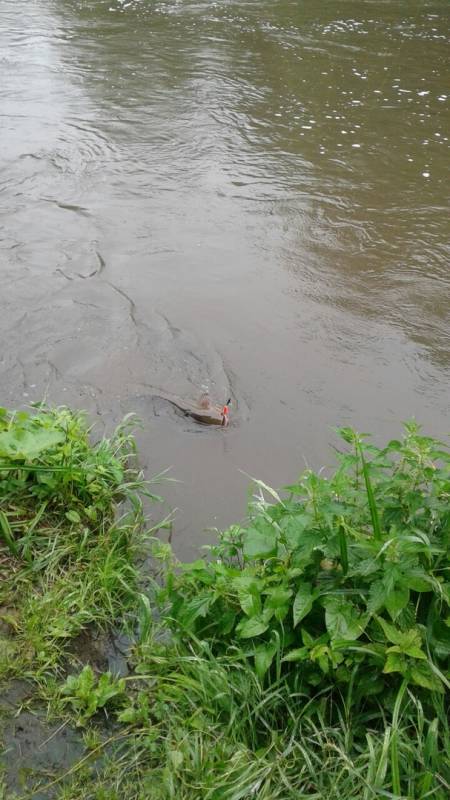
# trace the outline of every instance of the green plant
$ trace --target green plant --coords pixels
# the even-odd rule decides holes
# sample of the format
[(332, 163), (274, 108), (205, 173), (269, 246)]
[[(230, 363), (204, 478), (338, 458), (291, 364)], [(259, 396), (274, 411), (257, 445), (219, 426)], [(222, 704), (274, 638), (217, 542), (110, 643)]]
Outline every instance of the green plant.
[(115, 521), (115, 504), (126, 499), (136, 515), (141, 511), (141, 495), (150, 494), (138, 471), (128, 464), (135, 451), (134, 440), (129, 430), (130, 419), (126, 418), (110, 439), (104, 438), (95, 444), (90, 441), (90, 431), (83, 414), (64, 407), (53, 409), (40, 406), (32, 412), (10, 412), (0, 408), (0, 535), (13, 556), (19, 556), (31, 562), (47, 551), (50, 537), (52, 545), (58, 539), (62, 529), (66, 536), (70, 533), (88, 549), (92, 539)]
[(321, 686), (329, 685), (352, 697), (352, 704), (382, 704), (391, 711), (402, 681), (416, 685), (426, 703), (450, 685), (444, 671), (450, 651), (449, 622), (450, 455), (444, 445), (420, 434), (416, 424), (408, 423), (403, 441), (392, 441), (381, 450), (350, 429), (340, 429), (341, 436), (353, 449), (339, 455), (340, 468), (329, 478), (307, 471), (294, 486), (289, 486), (286, 500), (269, 490), (275, 502), (265, 501), (263, 483), (259, 498), (251, 505), (249, 526), (231, 529), (212, 550), (213, 559), (173, 567), (159, 596), (168, 623), (175, 635), (207, 641), (216, 653), (226, 652), (230, 646), (240, 647), (253, 662), (260, 680), (271, 670), (270, 680), (291, 673), (301, 677), (302, 691), (312, 694)]
[[(1, 618), (10, 631), (5, 640), (10, 646), (4, 668), (35, 679), (52, 715), (85, 726), (84, 743), (90, 750), (66, 771), (36, 785), (23, 797), (55, 796), (62, 800), (110, 800), (124, 796), (129, 800), (297, 800), (302, 797), (318, 800), (376, 800), (380, 797), (446, 800), (450, 791), (448, 710), (447, 705), (449, 638), (449, 526), (450, 470), (448, 449), (408, 424), (404, 438), (380, 450), (349, 429), (340, 430), (351, 451), (339, 454), (339, 469), (329, 477), (307, 472), (281, 496), (260, 482), (247, 525), (230, 527), (210, 551), (210, 558), (182, 566), (172, 559), (169, 546), (155, 543), (154, 557), (163, 565), (150, 597), (145, 595), (133, 560), (143, 519), (139, 496), (140, 479), (128, 464), (132, 442), (115, 451), (114, 437), (100, 448), (101, 459), (118, 458), (124, 473), (119, 485), (110, 471), (98, 518), (90, 519), (78, 504), (86, 489), (84, 472), (62, 488), (79, 518), (68, 512), (54, 486), (45, 498), (46, 506), (29, 533), (37, 481), (28, 456), (26, 470), (8, 467), (8, 488), (2, 487), (7, 526), (2, 519), (5, 573)], [(137, 631), (133, 675), (121, 681), (106, 673), (97, 677), (89, 666), (60, 685), (60, 668), (74, 636), (90, 624), (106, 626), (115, 620), (128, 623)], [(86, 725), (104, 708), (114, 714), (111, 737)], [(55, 456), (63, 441), (39, 455), (39, 467)], [(22, 503), (28, 514), (21, 522), (13, 512)], [(26, 482), (14, 500), (15, 482), (26, 474)], [(90, 455), (96, 462), (98, 451), (94, 445)]]
[(125, 680), (113, 677), (110, 672), (103, 673), (97, 678), (91, 666), (86, 664), (78, 675), (69, 675), (61, 689), (63, 703), (70, 705), (76, 716), (77, 725), (83, 725), (101, 709), (108, 705), (113, 705), (112, 701), (116, 702), (123, 697), (125, 690)]
[(53, 409), (40, 406), (29, 412), (0, 411), (0, 602), (2, 618), (9, 625), (8, 650), (12, 657), (0, 658), (0, 678), (18, 673), (39, 679), (58, 669), (73, 638), (89, 625), (105, 626), (127, 615), (137, 604), (138, 571), (136, 565), (136, 551), (143, 539), (144, 517), (141, 498), (145, 495), (155, 500), (135, 463), (135, 446), (130, 427), (131, 419), (127, 417), (111, 437), (93, 443), (85, 416), (64, 407)]

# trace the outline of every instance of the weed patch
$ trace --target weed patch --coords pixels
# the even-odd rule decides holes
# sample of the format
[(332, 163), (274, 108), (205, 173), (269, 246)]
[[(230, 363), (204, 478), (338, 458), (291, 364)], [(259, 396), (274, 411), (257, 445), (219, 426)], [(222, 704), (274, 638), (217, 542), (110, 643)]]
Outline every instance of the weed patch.
[[(62, 800), (238, 800), (310, 800), (446, 799), (450, 791), (448, 705), (450, 638), (450, 454), (446, 446), (422, 434), (415, 424), (407, 424), (403, 437), (380, 449), (350, 429), (339, 430), (346, 445), (331, 476), (308, 471), (280, 494), (258, 481), (246, 524), (231, 526), (202, 560), (180, 565), (167, 546), (155, 541), (153, 555), (161, 573), (148, 596), (139, 585), (134, 554), (144, 522), (141, 499), (146, 487), (130, 461), (135, 449), (127, 427), (97, 445), (90, 445), (85, 419), (65, 409), (39, 409), (29, 416), (2, 413), (0, 428), (2, 584), (0, 643), (10, 648), (0, 661), (4, 674), (32, 676), (54, 719), (83, 728), (84, 756), (66, 771), (40, 781), (40, 796)], [(136, 632), (136, 643), (128, 659), (133, 671), (124, 679), (85, 665), (77, 674), (63, 675), (60, 667), (76, 636), (92, 624), (105, 626), (127, 620)], [(98, 725), (105, 713), (109, 719), (107, 731)], [(37, 785), (22, 798), (33, 798)]]

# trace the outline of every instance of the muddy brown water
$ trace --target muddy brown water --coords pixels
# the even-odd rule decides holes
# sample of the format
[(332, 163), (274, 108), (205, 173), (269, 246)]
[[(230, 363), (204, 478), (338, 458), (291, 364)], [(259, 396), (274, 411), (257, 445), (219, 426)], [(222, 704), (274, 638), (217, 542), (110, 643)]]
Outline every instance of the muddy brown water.
[[(330, 462), (333, 425), (348, 424), (374, 432), (379, 440), (398, 433), (400, 421), (415, 415), (431, 434), (443, 435), (448, 430), (449, 378), (449, 47), (447, 0), (258, 1), (208, 0), (0, 0), (0, 294), (0, 402), (13, 407), (43, 398), (87, 408), (102, 425), (110, 426), (128, 411), (137, 411), (146, 425), (138, 440), (149, 475), (170, 466), (178, 482), (162, 488), (168, 507), (177, 507), (172, 543), (183, 558), (195, 555), (199, 546), (214, 537), (204, 529), (228, 524), (243, 517), (249, 474), (276, 486), (291, 481), (305, 464), (317, 467)], [(217, 403), (233, 396), (232, 425), (226, 430), (203, 429), (152, 398), (165, 392), (195, 398), (206, 385)]]

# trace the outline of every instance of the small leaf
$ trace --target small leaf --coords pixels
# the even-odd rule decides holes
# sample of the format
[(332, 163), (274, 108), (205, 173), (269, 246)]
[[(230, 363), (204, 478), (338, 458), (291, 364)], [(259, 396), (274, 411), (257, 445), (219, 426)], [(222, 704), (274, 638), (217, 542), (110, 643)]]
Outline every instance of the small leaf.
[(314, 597), (312, 593), (312, 587), (310, 583), (304, 582), (300, 587), (293, 602), (293, 622), (294, 628), (311, 610), (313, 605)]
[(400, 653), (396, 652), (389, 652), (387, 656), (386, 662), (382, 672), (387, 673), (398, 672), (402, 674), (405, 674), (407, 667), (407, 661)]
[(407, 655), (413, 658), (422, 660), (426, 660), (426, 655), (419, 647), (414, 644), (409, 645), (411, 646), (407, 646), (393, 645), (392, 647), (388, 648), (387, 653), (399, 653)]
[(309, 652), (306, 647), (297, 648), (289, 651), (287, 655), (282, 658), (283, 662), (293, 662), (305, 660), (309, 657)]
[(74, 523), (79, 523), (81, 522), (81, 518), (77, 511), (73, 510), (66, 511), (65, 515), (68, 520)]

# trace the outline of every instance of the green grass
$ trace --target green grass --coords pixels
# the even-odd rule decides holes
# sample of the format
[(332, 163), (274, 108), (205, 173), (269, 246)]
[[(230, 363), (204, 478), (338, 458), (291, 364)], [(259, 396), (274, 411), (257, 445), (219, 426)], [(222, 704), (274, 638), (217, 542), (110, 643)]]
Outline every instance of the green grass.
[[(1, 518), (2, 617), (9, 630), (0, 664), (4, 676), (32, 678), (52, 720), (75, 726), (83, 733), (86, 755), (67, 771), (41, 780), (42, 795), (67, 800), (251, 800), (351, 800), (448, 798), (450, 790), (448, 704), (450, 637), (450, 456), (447, 446), (422, 435), (415, 424), (407, 424), (403, 438), (379, 449), (349, 428), (339, 431), (346, 444), (335, 472), (327, 478), (309, 471), (279, 494), (258, 481), (246, 524), (225, 531), (205, 559), (180, 565), (167, 546), (154, 541), (155, 575), (151, 592), (142, 593), (135, 556), (145, 528), (141, 497), (146, 487), (133, 462), (135, 445), (126, 426), (112, 437), (92, 446), (84, 419), (66, 409), (39, 409), (29, 417), (4, 413), (0, 424)], [(67, 654), (77, 634), (90, 626), (125, 625), (135, 632), (131, 674), (123, 679), (85, 667), (72, 675), (65, 672)]]
[(135, 564), (135, 550), (139, 546), (143, 523), (142, 496), (148, 489), (135, 464), (135, 450), (128, 419), (110, 438), (91, 445), (88, 427), (84, 416), (64, 408), (52, 409), (38, 408), (31, 413), (0, 413), (0, 540), (4, 543), (0, 555), (0, 620), (9, 630), (8, 642), (0, 656), (0, 680), (16, 676), (36, 678), (56, 671), (63, 661), (72, 639), (89, 625), (106, 626), (123, 619), (136, 605), (138, 574)]

